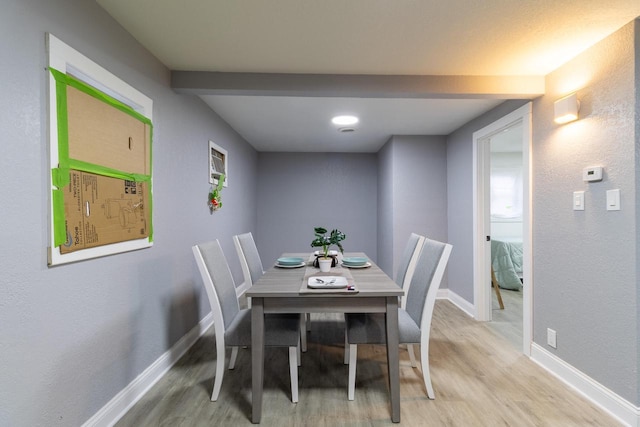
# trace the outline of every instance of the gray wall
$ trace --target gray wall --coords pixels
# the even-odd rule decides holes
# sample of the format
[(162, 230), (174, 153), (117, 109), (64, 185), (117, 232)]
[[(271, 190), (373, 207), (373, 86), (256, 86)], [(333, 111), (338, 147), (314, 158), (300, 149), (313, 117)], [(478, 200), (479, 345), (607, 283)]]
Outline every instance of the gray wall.
[[(393, 136), (389, 146), (392, 168), (390, 179), (392, 189), (391, 204), (385, 206), (390, 211), (393, 240), (390, 244), (382, 241), (382, 245), (391, 244), (393, 249), (393, 264), (391, 269), (385, 272), (394, 278), (397, 273), (397, 267), (410, 234), (415, 232), (440, 241), (447, 241), (447, 198), (446, 165), (446, 145), (444, 136)], [(446, 275), (441, 287), (446, 287)]]
[(378, 240), (377, 244), (378, 252), (378, 266), (389, 275), (392, 277), (393, 269), (393, 249), (394, 245), (393, 208), (393, 172), (394, 168), (392, 144), (391, 138), (382, 148), (378, 153)]
[[(256, 227), (256, 178), (257, 154), (200, 100), (175, 94), (169, 87), (169, 72), (95, 3), (81, 0), (4, 0), (0, 17), (0, 80), (2, 84), (0, 119), (2, 155), (0, 161), (2, 216), (0, 227), (0, 426), (82, 425), (195, 325), (210, 311), (189, 246), (197, 242), (220, 237), (236, 278), (242, 277), (230, 235)], [(47, 269), (49, 174), (47, 143), (47, 84), (45, 30), (81, 52), (154, 100), (154, 244), (152, 248)], [(224, 208), (210, 216), (207, 206), (207, 142), (210, 138), (229, 150), (231, 185), (223, 191)]]
[(377, 261), (377, 212), (378, 196), (377, 159), (375, 154), (313, 153), (260, 153), (258, 157), (257, 226), (254, 236), (265, 268), (273, 264), (280, 254), (287, 251), (312, 251), (310, 244), (314, 236), (314, 227), (322, 226), (328, 229), (338, 228), (346, 234), (348, 238), (342, 243), (346, 251), (364, 251), (372, 260)]
[[(535, 342), (637, 406), (639, 402), (638, 387), (638, 211), (637, 187), (639, 134), (638, 130), (640, 98), (638, 91), (640, 43), (638, 33), (639, 21), (634, 21), (546, 77), (546, 95), (534, 101), (533, 154), (534, 181), (533, 216), (534, 338)], [(553, 124), (553, 102), (575, 88), (581, 103), (579, 121), (562, 126)], [(604, 180), (596, 183), (582, 182), (582, 168), (594, 165), (604, 165)], [(605, 211), (606, 189), (621, 189), (621, 211)], [(573, 211), (571, 207), (572, 191), (585, 190), (585, 211)], [(557, 330), (558, 350), (546, 346), (546, 328)], [(578, 82), (578, 87), (567, 87)]]
[(474, 303), (473, 274), (473, 139), (474, 132), (490, 124), (524, 105), (528, 101), (518, 100), (504, 102), (492, 110), (473, 120), (451, 134), (447, 138), (446, 167), (448, 197), (447, 201), (448, 223), (448, 240), (454, 247), (448, 265), (448, 289), (470, 303)]
[(395, 277), (395, 269), (410, 233), (417, 232), (442, 241), (447, 241), (447, 218), (446, 153), (445, 136), (395, 136), (376, 154), (300, 153), (260, 153), (258, 157), (258, 224), (255, 238), (265, 268), (272, 264), (283, 251), (309, 251), (314, 227), (339, 228), (348, 235), (343, 245), (347, 251), (365, 251), (390, 276)]

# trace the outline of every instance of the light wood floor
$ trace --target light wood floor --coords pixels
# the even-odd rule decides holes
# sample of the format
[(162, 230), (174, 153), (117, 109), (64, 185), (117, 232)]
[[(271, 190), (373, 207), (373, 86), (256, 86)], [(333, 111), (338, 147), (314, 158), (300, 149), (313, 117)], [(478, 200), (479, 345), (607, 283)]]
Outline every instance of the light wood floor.
[(521, 351), (522, 347), (523, 317), (523, 295), (522, 291), (515, 290), (501, 289), (501, 294), (503, 301), (504, 309), (500, 309), (495, 293), (492, 289), (493, 302), (492, 307), (492, 321), (487, 323), (487, 326), (504, 337), (517, 349)]
[[(437, 300), (431, 334), (431, 372), (436, 398), (433, 402), (427, 399), (421, 377), (410, 365), (406, 351), (401, 351), (401, 426), (618, 426), (616, 421), (567, 387), (524, 356), (503, 337), (482, 323), (476, 322), (446, 300)], [(302, 365), (299, 370), (300, 403), (291, 403), (286, 349), (266, 349), (265, 390), (263, 403), (262, 426), (370, 426), (391, 425), (386, 370), (386, 356), (383, 346), (360, 346), (355, 401), (347, 401), (347, 366), (343, 365), (343, 335), (338, 315), (319, 316), (314, 314), (308, 352), (303, 354)], [(117, 423), (117, 427), (134, 426), (250, 426), (251, 406), (250, 349), (240, 350), (235, 371), (226, 370), (219, 401), (210, 403), (215, 353), (215, 342), (211, 328), (171, 370)]]

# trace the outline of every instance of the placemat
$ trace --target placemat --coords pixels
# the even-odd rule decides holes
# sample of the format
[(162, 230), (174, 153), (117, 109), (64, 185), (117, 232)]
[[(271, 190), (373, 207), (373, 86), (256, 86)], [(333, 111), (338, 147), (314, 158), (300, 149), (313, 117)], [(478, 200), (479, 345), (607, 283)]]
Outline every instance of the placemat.
[[(349, 270), (341, 267), (333, 267), (330, 272), (320, 272), (319, 269), (312, 266), (307, 266), (305, 272), (301, 285), (299, 293), (312, 294), (334, 294), (338, 293), (353, 294), (358, 293), (358, 289)], [(347, 279), (348, 285), (346, 288), (332, 289), (317, 289), (307, 287), (309, 277), (326, 277), (329, 276), (342, 276)]]

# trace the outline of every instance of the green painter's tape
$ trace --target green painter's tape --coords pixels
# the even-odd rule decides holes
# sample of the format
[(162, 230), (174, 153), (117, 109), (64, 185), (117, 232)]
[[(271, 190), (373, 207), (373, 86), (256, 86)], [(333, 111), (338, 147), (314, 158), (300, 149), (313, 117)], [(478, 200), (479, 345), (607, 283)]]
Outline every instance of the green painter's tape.
[(129, 173), (99, 165), (94, 164), (73, 159), (69, 159), (68, 165), (70, 169), (106, 176), (119, 179), (140, 182), (147, 182), (151, 180), (151, 175)]
[(52, 185), (59, 189), (69, 184), (70, 180), (69, 170), (61, 168), (53, 168), (52, 171)]
[(59, 246), (67, 241), (65, 219), (64, 196), (64, 192), (63, 187), (69, 184), (70, 178), (68, 169), (54, 168), (56, 169), (52, 169), (52, 185), (57, 188), (52, 190), (52, 205), (53, 223), (54, 245), (55, 247)]
[[(53, 211), (54, 245), (59, 246), (67, 242), (64, 205), (64, 187), (70, 183), (70, 169), (121, 179), (139, 182), (147, 182), (149, 190), (148, 198), (149, 212), (149, 241), (153, 241), (151, 175), (131, 173), (69, 158), (67, 86), (73, 87), (125, 113), (141, 122), (149, 125), (150, 133), (150, 141), (153, 141), (153, 125), (150, 119), (139, 113), (127, 105), (104, 93), (69, 75), (52, 68), (49, 69), (56, 82), (56, 94), (58, 141), (58, 157), (59, 167), (52, 169), (52, 183), (57, 189), (52, 190)], [(152, 165), (152, 157), (149, 164)]]
[(74, 169), (87, 172), (136, 181), (149, 181), (151, 175), (134, 174), (105, 167), (69, 158), (68, 124), (67, 105), (67, 94), (66, 87), (71, 86), (117, 109), (150, 126), (150, 139), (152, 142), (153, 125), (149, 119), (116, 99), (104, 93), (69, 75), (54, 69), (50, 67), (50, 71), (56, 81), (56, 93), (58, 136), (58, 155), (59, 167), (63, 169)]
[[(68, 74), (63, 73), (50, 67), (50, 70), (56, 81), (56, 82), (73, 87), (109, 105), (148, 125), (152, 126), (151, 120), (115, 98), (83, 82)], [(66, 89), (65, 92), (65, 98), (66, 96)]]
[(52, 69), (50, 70), (56, 81), (56, 96), (57, 118), (58, 156), (59, 162), (65, 164), (69, 157), (68, 134), (67, 98), (66, 85), (63, 79), (65, 75), (56, 70)]
[(56, 189), (52, 191), (53, 213), (54, 246), (57, 247), (63, 244), (67, 241), (67, 236), (65, 220), (64, 195), (64, 190), (60, 189)]

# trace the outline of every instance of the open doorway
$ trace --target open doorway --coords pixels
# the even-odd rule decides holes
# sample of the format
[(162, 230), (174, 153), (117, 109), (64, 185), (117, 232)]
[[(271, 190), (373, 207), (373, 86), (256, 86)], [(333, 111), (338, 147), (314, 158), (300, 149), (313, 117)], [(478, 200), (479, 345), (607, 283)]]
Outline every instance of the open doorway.
[[(488, 126), (473, 134), (474, 171), (474, 304), (476, 319), (483, 321), (496, 320), (495, 324), (489, 326), (499, 329), (526, 354), (530, 355), (531, 333), (531, 222), (530, 184), (531, 104), (529, 103)], [(505, 307), (502, 311), (498, 306), (498, 293), (492, 286), (492, 279), (498, 286)], [(496, 264), (496, 257), (500, 257), (503, 264)], [(501, 271), (494, 271), (494, 266)]]
[(489, 185), (489, 207), (491, 246), (491, 277), (493, 294), (490, 327), (508, 340), (517, 348), (522, 347), (523, 309), (522, 285), (523, 279), (523, 195), (524, 191), (523, 178), (523, 147), (522, 122), (520, 120), (487, 138), (490, 150)]

